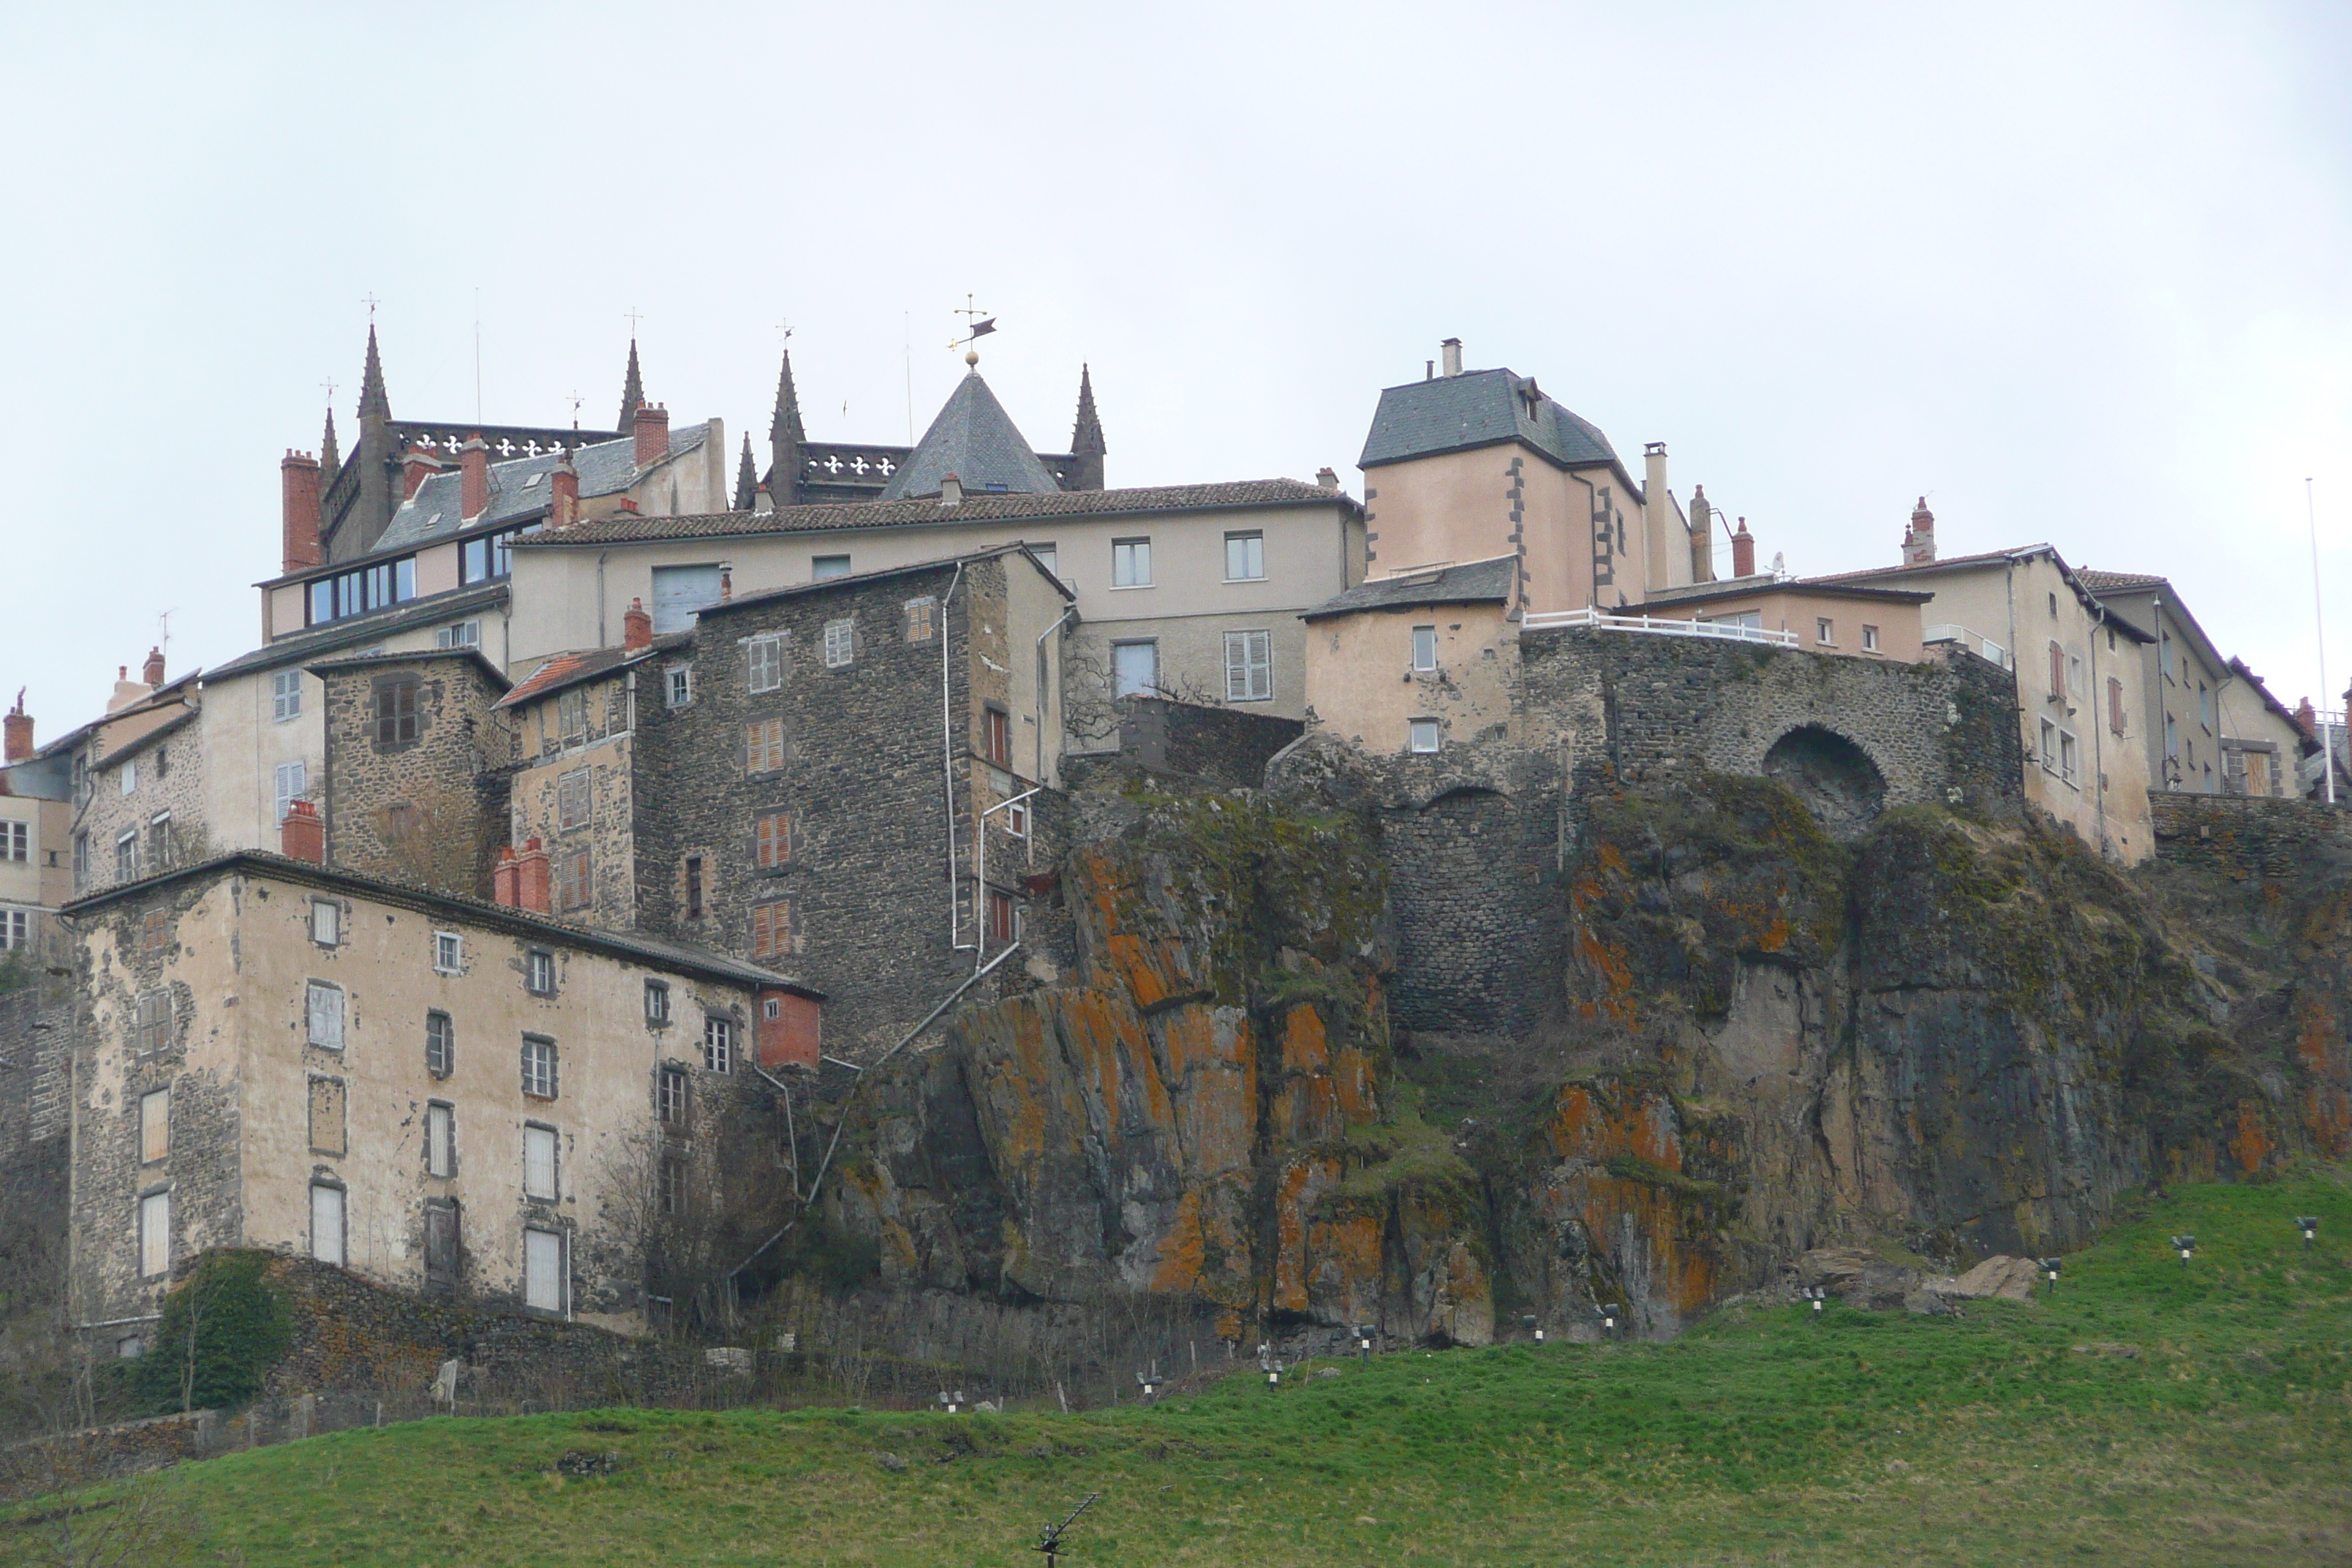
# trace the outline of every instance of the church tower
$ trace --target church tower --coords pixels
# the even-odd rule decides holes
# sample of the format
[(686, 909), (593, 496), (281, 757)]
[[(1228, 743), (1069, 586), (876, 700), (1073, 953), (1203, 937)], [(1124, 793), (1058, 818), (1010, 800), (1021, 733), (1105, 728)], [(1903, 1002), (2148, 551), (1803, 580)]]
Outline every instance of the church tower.
[(1075, 460), (1068, 488), (1074, 490), (1099, 490), (1105, 489), (1105, 457), (1107, 447), (1091, 385), (1090, 367), (1082, 364), (1082, 376), (1071, 448)]
[(645, 402), (636, 340), (632, 336), (619, 416), (614, 428), (625, 436), (633, 431), (636, 411)]
[(787, 347), (783, 353), (776, 402), (771, 426), (772, 467), (769, 480), (772, 503), (780, 509), (803, 503), (802, 457), (805, 437)]

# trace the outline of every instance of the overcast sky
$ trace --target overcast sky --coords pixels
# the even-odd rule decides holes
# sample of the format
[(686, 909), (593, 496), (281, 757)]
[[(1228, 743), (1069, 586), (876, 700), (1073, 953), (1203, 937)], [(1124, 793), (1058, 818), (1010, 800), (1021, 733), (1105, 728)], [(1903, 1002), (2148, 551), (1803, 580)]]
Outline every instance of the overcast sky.
[(0, 75), (10, 133), (0, 259), (0, 387), (11, 499), (0, 541), (0, 683), (26, 686), (44, 739), (91, 715), (170, 612), (172, 669), (223, 662), (258, 641), (257, 581), (278, 570), (278, 459), (317, 445), (329, 380), (347, 451), (372, 293), (396, 416), (475, 417), (499, 423), (612, 423), (635, 310), (650, 397), (763, 439), (785, 321), (813, 437), (903, 442), (925, 424), (962, 367), (945, 348), (968, 290), (1001, 319), (982, 369), (1035, 446), (1066, 448), (1080, 363), (1092, 363), (1116, 485), (1342, 472), (1347, 485), (1380, 387), (1418, 377), (1443, 336), (1461, 335), (1472, 366), (1510, 365), (1600, 426), (1637, 469), (1643, 441), (1669, 442), (1676, 493), (1696, 480), (1801, 574), (1892, 563), (1914, 497), (1927, 494), (1946, 554), (2047, 540), (2075, 564), (2169, 574), (2211, 634), (2293, 700), (2319, 691), (2304, 478), (2315, 478), (2334, 688), (2352, 672), (2352, 8), (2332, 5), (1882, 5), (1166, 6), (551, 6), (0, 8)]

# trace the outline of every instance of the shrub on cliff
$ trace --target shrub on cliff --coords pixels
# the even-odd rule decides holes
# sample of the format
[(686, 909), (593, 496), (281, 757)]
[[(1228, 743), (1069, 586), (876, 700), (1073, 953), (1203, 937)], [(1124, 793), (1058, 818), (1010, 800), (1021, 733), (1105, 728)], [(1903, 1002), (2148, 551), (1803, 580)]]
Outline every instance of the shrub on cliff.
[(266, 1275), (270, 1255), (243, 1250), (213, 1252), (200, 1259), (166, 1299), (152, 1347), (137, 1367), (138, 1392), (161, 1412), (233, 1407), (252, 1398), (291, 1342), (292, 1321), (289, 1305)]

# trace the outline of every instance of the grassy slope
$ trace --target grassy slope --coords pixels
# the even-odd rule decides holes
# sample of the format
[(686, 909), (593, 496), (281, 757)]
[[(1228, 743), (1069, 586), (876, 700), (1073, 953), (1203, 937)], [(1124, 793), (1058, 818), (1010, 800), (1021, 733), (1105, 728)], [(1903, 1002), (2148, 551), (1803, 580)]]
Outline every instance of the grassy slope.
[[(1091, 1489), (1105, 1497), (1071, 1539), (1073, 1564), (2346, 1562), (2352, 1551), (2352, 1193), (2335, 1173), (2275, 1185), (2180, 1189), (2071, 1262), (2054, 1301), (1973, 1305), (1965, 1321), (1734, 1309), (1671, 1345), (1527, 1347), (1392, 1355), (1272, 1392), (1245, 1375), (1150, 1410), (962, 1417), (837, 1411), (647, 1412), (423, 1424), (343, 1434), (183, 1468), (159, 1483), (205, 1520), (215, 1545), (253, 1564), (483, 1563), (946, 1564), (1032, 1562), (1035, 1526)], [(610, 1479), (560, 1481), (551, 1463), (574, 1447), (620, 1455)], [(2173, 1230), (2195, 1231), (2203, 1248), (2186, 1272), (2163, 1244)], [(2322, 1245), (2306, 1260), (2288, 1216), (2320, 1214)], [(2075, 1351), (2084, 1343), (2138, 1346), (2137, 1359)]]

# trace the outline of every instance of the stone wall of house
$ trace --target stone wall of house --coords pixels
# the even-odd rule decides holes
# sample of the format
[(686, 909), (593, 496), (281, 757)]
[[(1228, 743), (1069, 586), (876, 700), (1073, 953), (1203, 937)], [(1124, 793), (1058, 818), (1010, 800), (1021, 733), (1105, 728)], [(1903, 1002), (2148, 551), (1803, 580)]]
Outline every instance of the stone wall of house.
[(0, 996), (0, 1320), (52, 1304), (64, 1264), (70, 1147), (68, 1102), (72, 1014), (69, 996), (44, 982)]
[[(93, 772), (73, 825), (73, 834), (87, 840), (87, 875), (75, 890), (77, 896), (110, 889), (122, 881), (118, 845), (125, 834), (136, 835), (138, 845), (133, 876), (142, 877), (206, 858), (210, 851), (205, 812), (205, 761), (202, 715), (146, 745), (125, 763)], [(135, 769), (135, 788), (128, 795), (121, 791), (126, 768)], [(158, 818), (168, 818), (168, 830), (158, 836)]]
[[(336, 665), (324, 673), (327, 743), (323, 799), (330, 861), (349, 870), (467, 896), (488, 897), (497, 848), (505, 842), (507, 771), (515, 758), (510, 725), (490, 710), (501, 693), (496, 681), (470, 652), (397, 654)], [(380, 741), (373, 707), (379, 690), (394, 681), (417, 682), (417, 737), (412, 742)]]
[[(950, 900), (962, 941), (970, 942), (976, 900), (970, 896), (975, 796), (1011, 782), (977, 755), (982, 713), (1015, 655), (1007, 628), (1005, 560), (967, 562), (959, 583), (953, 565), (716, 607), (703, 614), (688, 645), (672, 658), (694, 667), (694, 700), (682, 708), (639, 706), (635, 831), (640, 930), (767, 964), (827, 992), (825, 1051), (856, 1061), (887, 1048), (970, 973), (973, 957), (950, 942)], [(1002, 814), (991, 820), (990, 883), (1025, 895), (1025, 879), (1053, 863), (1005, 832)], [(749, 644), (766, 635), (782, 638), (782, 686), (761, 693), (749, 689)], [(945, 597), (952, 582), (956, 592), (930, 636), (909, 641), (908, 601)], [(782, 765), (754, 771), (747, 729), (780, 724)], [(785, 821), (784, 858), (775, 866), (759, 864), (760, 820), (781, 816)], [(851, 662), (827, 668), (824, 627), (845, 619), (855, 629)], [(955, 731), (952, 757), (942, 758), (941, 632), (945, 635)], [(952, 775), (959, 876), (947, 879), (946, 773)], [(688, 860), (698, 862), (701, 912), (688, 908)]]
[(2292, 878), (2307, 864), (2314, 850), (2323, 846), (2352, 849), (2352, 803), (2333, 807), (2323, 802), (2157, 791), (2147, 796), (2156, 833), (2158, 858), (2165, 863), (2221, 873), (2235, 879)]
[[(541, 754), (513, 774), (509, 795), (509, 842), (519, 848), (536, 837), (550, 858), (551, 913), (612, 930), (634, 930), (637, 921), (638, 879), (635, 873), (634, 736), (625, 731)], [(567, 816), (564, 808), (566, 787), (579, 779), (584, 810)], [(588, 874), (584, 879), (568, 874), (574, 857), (588, 856)], [(614, 680), (591, 689), (592, 706), (603, 707), (604, 689), (621, 685)], [(587, 898), (580, 901), (575, 890), (584, 882)], [(654, 696), (650, 687), (639, 693), (641, 700)]]
[(1243, 710), (1214, 707), (1156, 698), (1127, 698), (1118, 703), (1119, 724), (1118, 753), (1154, 772), (1172, 772), (1231, 786), (1256, 787), (1263, 782), (1266, 764), (1274, 755), (1300, 736), (1305, 727), (1301, 721)]

